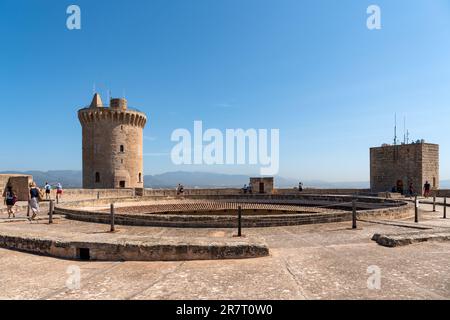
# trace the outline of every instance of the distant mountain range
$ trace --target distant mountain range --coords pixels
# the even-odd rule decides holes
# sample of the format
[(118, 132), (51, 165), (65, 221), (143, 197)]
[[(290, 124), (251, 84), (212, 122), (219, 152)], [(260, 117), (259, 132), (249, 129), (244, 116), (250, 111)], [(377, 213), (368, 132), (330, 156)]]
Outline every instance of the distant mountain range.
[[(168, 172), (160, 174), (144, 176), (145, 188), (172, 188), (179, 183), (183, 184), (186, 188), (212, 188), (241, 187), (249, 182), (249, 175), (241, 175), (203, 172), (196, 172), (177, 171), (173, 172)], [(6, 171), (0, 172), (0, 174), (23, 174), (32, 175), (35, 182), (39, 185), (44, 185), (46, 181), (52, 184), (61, 183), (64, 188), (81, 188), (82, 184), (82, 172), (75, 170), (67, 170), (35, 171)], [(351, 182), (333, 183), (317, 180), (312, 181), (302, 181), (305, 187), (320, 188), (368, 188), (369, 182)], [(298, 186), (299, 181), (295, 179), (280, 177), (275, 177), (275, 183), (277, 187), (288, 188)]]
[[(249, 175), (222, 174), (218, 173), (176, 171), (174, 172), (168, 172), (160, 174), (144, 176), (145, 188), (174, 188), (179, 182), (188, 188), (213, 188), (236, 187), (241, 187), (249, 182)], [(41, 186), (48, 182), (52, 184), (59, 182), (66, 188), (81, 188), (82, 184), (82, 172), (75, 170), (54, 170), (50, 171), (10, 171), (0, 172), (0, 174), (25, 174), (32, 175), (36, 183)], [(303, 183), (305, 188), (359, 188), (357, 189), (369, 188), (369, 181), (355, 182), (329, 182), (318, 180), (304, 180)], [(298, 186), (299, 181), (291, 178), (275, 177), (275, 186), (281, 188), (292, 188)], [(446, 189), (450, 189), (450, 180), (443, 180), (441, 183), (441, 188)]]

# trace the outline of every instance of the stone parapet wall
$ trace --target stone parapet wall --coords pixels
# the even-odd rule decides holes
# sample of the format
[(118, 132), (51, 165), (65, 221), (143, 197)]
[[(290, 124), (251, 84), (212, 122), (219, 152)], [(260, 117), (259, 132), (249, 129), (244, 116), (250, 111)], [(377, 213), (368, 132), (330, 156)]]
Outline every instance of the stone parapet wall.
[(298, 189), (290, 188), (284, 188), (280, 189), (276, 189), (274, 190), (274, 194), (281, 194), (279, 195), (287, 194), (317, 194), (340, 195), (365, 195), (371, 193), (370, 189), (355, 189), (351, 188), (349, 189), (341, 188), (343, 189), (338, 188), (330, 189), (322, 189), (306, 188), (302, 190), (304, 191), (299, 192)]
[[(134, 189), (65, 189), (62, 197), (62, 201), (65, 202), (78, 200), (89, 199), (97, 199), (97, 197), (104, 198), (111, 198), (130, 197), (134, 197)], [(55, 191), (52, 192), (55, 193)]]
[[(298, 191), (298, 189), (290, 188), (279, 188), (274, 190), (270, 193), (265, 193), (268, 195), (272, 194), (277, 195), (299, 195), (310, 194), (355, 195), (365, 195), (370, 194), (370, 189), (338, 189), (340, 188), (332, 189), (315, 189), (309, 188), (305, 189), (301, 192)], [(183, 195), (183, 196), (198, 195), (238, 195), (243, 194), (242, 188), (219, 188), (215, 189), (211, 188), (212, 189), (185, 189)], [(143, 193), (144, 196), (176, 196), (176, 192), (175, 188), (173, 189), (145, 189)], [(259, 195), (257, 192), (253, 192), (251, 195)]]
[(28, 252), (37, 254), (69, 259), (83, 259), (81, 251), (88, 252), (87, 260), (110, 261), (176, 261), (199, 260), (234, 259), (255, 258), (269, 255), (269, 249), (265, 244), (258, 242), (246, 240), (210, 241), (205, 241), (195, 239), (190, 242), (184, 241), (182, 242), (170, 239), (159, 239), (151, 241), (141, 241), (134, 239), (119, 242), (111, 241), (107, 242), (87, 241), (73, 241), (56, 238), (47, 237), (41, 238), (13, 235), (8, 235), (0, 234), (0, 247)]
[(450, 189), (441, 189), (436, 191), (436, 196), (439, 197), (450, 197)]

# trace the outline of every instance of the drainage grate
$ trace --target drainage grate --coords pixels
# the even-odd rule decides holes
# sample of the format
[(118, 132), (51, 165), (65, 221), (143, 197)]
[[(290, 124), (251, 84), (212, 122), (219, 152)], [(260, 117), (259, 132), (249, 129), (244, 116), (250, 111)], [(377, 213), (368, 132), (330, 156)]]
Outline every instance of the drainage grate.
[(88, 248), (77, 248), (77, 258), (81, 260), (86, 260), (84, 261), (90, 260), (90, 249)]

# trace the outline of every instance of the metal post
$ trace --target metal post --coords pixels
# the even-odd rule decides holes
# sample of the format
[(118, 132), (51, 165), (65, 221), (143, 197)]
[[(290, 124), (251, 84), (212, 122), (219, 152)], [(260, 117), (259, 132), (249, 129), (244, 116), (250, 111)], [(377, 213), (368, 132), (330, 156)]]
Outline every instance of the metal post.
[(352, 200), (352, 229), (356, 229), (357, 228), (356, 217), (357, 219), (356, 210), (356, 200), (354, 200), (356, 199)]
[(110, 219), (111, 227), (110, 231), (113, 232), (115, 231), (115, 225), (114, 218), (115, 212), (114, 205), (115, 204), (111, 203), (110, 215)]
[(30, 200), (28, 200), (27, 213), (27, 217), (31, 216), (30, 215)]
[(436, 212), (436, 195), (434, 195), (433, 198), (433, 212)]
[(419, 202), (417, 196), (415, 196), (415, 223), (418, 223), (419, 222), (418, 215)]
[(241, 206), (238, 206), (238, 237), (241, 237), (242, 235), (241, 229), (242, 225), (241, 223), (242, 215), (242, 210)]
[(53, 217), (54, 205), (54, 201), (52, 200), (50, 200), (49, 211), (49, 224), (52, 224), (53, 222)]
[(448, 198), (444, 197), (444, 204), (443, 213), (444, 211), (443, 218), (446, 219), (447, 217), (447, 199)]
[(57, 193), (56, 198), (56, 203), (59, 204), (59, 196)]

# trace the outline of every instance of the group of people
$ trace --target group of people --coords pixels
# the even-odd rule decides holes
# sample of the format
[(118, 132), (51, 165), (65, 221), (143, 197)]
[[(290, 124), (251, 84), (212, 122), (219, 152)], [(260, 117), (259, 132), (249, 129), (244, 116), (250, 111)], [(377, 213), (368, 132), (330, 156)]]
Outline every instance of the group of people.
[[(414, 187), (414, 184), (411, 182), (409, 183), (407, 193), (405, 194), (403, 187), (403, 183), (401, 181), (397, 182), (397, 185), (392, 188), (392, 192), (400, 193), (407, 196), (412, 197), (416, 196), (418, 194)], [(431, 184), (427, 181), (426, 181), (423, 187), (423, 195), (426, 199), (427, 198), (431, 195)]]
[[(39, 213), (40, 212), (39, 201), (44, 200), (50, 200), (52, 187), (47, 181), (44, 187), (44, 191), (41, 191), (37, 186), (35, 182), (32, 182), (29, 186), (28, 198), (28, 202), (29, 208), (32, 212), (32, 214), (29, 218), (30, 221), (34, 220)], [(7, 207), (8, 218), (15, 217), (15, 212), (14, 207), (18, 200), (17, 194), (14, 191), (12, 185), (7, 185), (5, 192), (5, 197), (4, 201)], [(60, 200), (63, 193), (63, 189), (61, 183), (57, 183), (55, 187), (56, 191), (56, 199)]]
[(242, 189), (241, 189), (244, 194), (247, 193), (251, 194), (253, 192), (253, 188), (251, 182), (247, 187), (246, 183)]
[[(45, 193), (45, 198), (46, 200), (50, 200), (51, 198), (51, 191), (53, 187), (47, 182), (46, 182), (44, 187)], [(61, 198), (63, 193), (63, 189), (61, 183), (58, 182), (54, 187), (56, 190), (56, 197), (59, 201)]]

